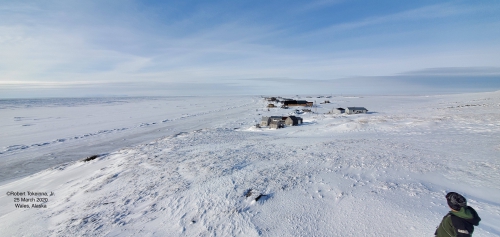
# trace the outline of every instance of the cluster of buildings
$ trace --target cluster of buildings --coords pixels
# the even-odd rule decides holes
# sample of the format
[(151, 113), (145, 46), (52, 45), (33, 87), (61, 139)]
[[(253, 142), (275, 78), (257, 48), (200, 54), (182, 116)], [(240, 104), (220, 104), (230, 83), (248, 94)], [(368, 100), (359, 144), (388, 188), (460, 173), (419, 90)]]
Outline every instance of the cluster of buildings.
[(286, 117), (278, 116), (271, 116), (269, 117), (262, 117), (261, 123), (258, 125), (262, 127), (276, 128), (274, 129), (284, 128), (286, 124), (286, 126), (295, 126), (299, 125), (303, 123), (303, 119), (299, 117), (293, 116), (284, 116)]
[(342, 108), (336, 108), (332, 110), (332, 113), (339, 114), (345, 113), (346, 114), (359, 114), (363, 113), (365, 114), (369, 111), (366, 108), (362, 107), (347, 107), (346, 109)]
[[(286, 126), (294, 126), (299, 125), (303, 123), (303, 119), (299, 117), (293, 116), (271, 116), (269, 117), (262, 117), (260, 124), (255, 125), (258, 127), (267, 127), (276, 129), (283, 128)], [(296, 100), (278, 97), (268, 97), (264, 99), (270, 102), (267, 107), (269, 108), (278, 107), (274, 104), (278, 103), (282, 104), (281, 108), (288, 108), (293, 106), (312, 107), (314, 103), (304, 100)], [(339, 114), (365, 114), (369, 111), (363, 107), (347, 107), (345, 108), (337, 108), (333, 109), (330, 113)], [(311, 112), (311, 110), (307, 109), (303, 109), (302, 112)], [(327, 99), (323, 104), (331, 103)]]
[[(265, 99), (269, 102), (273, 102), (268, 104), (267, 108), (271, 108), (278, 107), (273, 103), (280, 103), (282, 104), (281, 108), (286, 108), (294, 106), (311, 107), (315, 104), (315, 103), (304, 100), (296, 100), (279, 97), (266, 97)], [(365, 115), (368, 111), (366, 108), (362, 107), (347, 107), (346, 109), (342, 108), (337, 108), (333, 109), (332, 113), (339, 114), (345, 113), (346, 114), (359, 114), (364, 113)], [(325, 100), (322, 104), (326, 104), (331, 102), (329, 100)], [(321, 98), (323, 97), (319, 97), (317, 98)]]

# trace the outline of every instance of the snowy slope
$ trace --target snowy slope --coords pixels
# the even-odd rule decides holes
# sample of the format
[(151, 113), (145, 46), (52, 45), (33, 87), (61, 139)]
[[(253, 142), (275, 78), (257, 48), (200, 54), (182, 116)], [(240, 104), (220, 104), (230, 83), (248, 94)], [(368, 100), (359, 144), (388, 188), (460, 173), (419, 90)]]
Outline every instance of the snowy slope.
[[(331, 104), (321, 104), (310, 113), (303, 113), (304, 125), (276, 130), (253, 127), (262, 116), (287, 114), (293, 110), (266, 109), (267, 102), (257, 97), (213, 98), (188, 98), (183, 101), (187, 112), (179, 116), (174, 128), (161, 130), (156, 139), (136, 145), (126, 144), (91, 161), (75, 161), (64, 163), (24, 178), (4, 183), (0, 188), (0, 227), (2, 236), (284, 236), (431, 236), (448, 209), (443, 195), (450, 190), (462, 193), (483, 219), (473, 236), (500, 236), (500, 173), (500, 92), (440, 96), (330, 97)], [(44, 208), (15, 208), (14, 196), (6, 196), (9, 191), (54, 192)], [(104, 122), (114, 118), (108, 113), (83, 128), (66, 128), (51, 135), (37, 134), (44, 140), (54, 137), (69, 137), (79, 133), (112, 128)], [(331, 108), (364, 105), (370, 114), (348, 115), (326, 114)], [(151, 111), (142, 113), (144, 117), (131, 119), (135, 122), (161, 121), (169, 115)], [(5, 150), (0, 159), (15, 159), (17, 155), (41, 148), (31, 147), (15, 152)], [(19, 133), (19, 140), (5, 139), (1, 144), (34, 144), (36, 140), (24, 141)], [(188, 105), (205, 103), (204, 113)], [(89, 138), (86, 142), (102, 141), (99, 135)], [(114, 107), (97, 106), (94, 110), (105, 111)], [(183, 123), (182, 116), (196, 119)], [(171, 104), (166, 111), (175, 111), (175, 105)], [(55, 110), (64, 110), (64, 106), (55, 106)], [(58, 145), (72, 144), (67, 140)], [(117, 127), (127, 127), (125, 122)], [(223, 110), (220, 103), (227, 103)]]

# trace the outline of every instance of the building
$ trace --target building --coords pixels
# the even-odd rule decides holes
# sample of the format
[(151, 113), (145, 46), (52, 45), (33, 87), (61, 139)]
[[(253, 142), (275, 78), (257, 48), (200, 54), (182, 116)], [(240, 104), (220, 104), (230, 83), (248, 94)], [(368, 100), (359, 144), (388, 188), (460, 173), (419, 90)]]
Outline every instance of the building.
[(262, 117), (262, 119), (260, 125), (261, 126), (270, 126), (271, 122), (274, 121), (278, 121), (282, 120), (282, 117), (280, 116), (273, 116), (269, 117)]
[(274, 129), (272, 128), (277, 129), (284, 128), (285, 126), (285, 124), (283, 120), (274, 120), (270, 122), (269, 127), (269, 128)]
[(299, 125), (303, 123), (303, 119), (299, 117), (293, 116), (287, 116), (289, 117), (284, 117), (285, 126), (286, 125), (291, 126), (295, 126)]
[(369, 111), (366, 108), (362, 107), (347, 107), (347, 109), (345, 111), (346, 114), (358, 114), (363, 113), (365, 114)]
[(293, 116), (284, 117), (278, 116), (272, 116), (270, 117), (262, 117), (261, 121), (260, 126), (264, 127), (265, 126), (269, 126), (269, 128), (275, 128), (277, 129), (285, 127), (285, 125), (291, 126), (295, 126), (299, 125), (303, 123), (303, 119), (299, 117)]
[(302, 106), (311, 107), (313, 106), (313, 102), (309, 102), (304, 100), (288, 100), (286, 101), (282, 101), (284, 106)]
[(266, 100), (269, 101), (276, 101), (276, 97), (267, 97)]
[(295, 101), (292, 99), (286, 98), (282, 98), (280, 101), (280, 103), (284, 104), (286, 101)]
[(268, 104), (268, 106), (266, 107), (270, 108), (274, 108), (276, 106), (273, 104)]
[(345, 113), (345, 109), (343, 108), (336, 108), (332, 110), (332, 113), (336, 114), (340, 114)]

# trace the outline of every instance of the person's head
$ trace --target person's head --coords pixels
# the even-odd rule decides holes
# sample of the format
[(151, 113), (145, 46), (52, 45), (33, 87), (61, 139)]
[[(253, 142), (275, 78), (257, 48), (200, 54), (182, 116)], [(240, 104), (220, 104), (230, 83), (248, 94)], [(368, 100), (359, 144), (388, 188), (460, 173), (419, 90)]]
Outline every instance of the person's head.
[(465, 207), (467, 206), (467, 202), (465, 198), (461, 195), (455, 192), (450, 192), (446, 194), (447, 203), (449, 207), (453, 210), (458, 211), (463, 207)]

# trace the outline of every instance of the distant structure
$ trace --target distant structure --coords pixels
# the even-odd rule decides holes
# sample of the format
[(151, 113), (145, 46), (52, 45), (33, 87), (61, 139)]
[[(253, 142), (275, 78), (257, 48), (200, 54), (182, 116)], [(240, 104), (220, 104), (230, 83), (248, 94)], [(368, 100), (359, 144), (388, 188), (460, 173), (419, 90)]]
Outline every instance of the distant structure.
[(347, 107), (347, 109), (345, 111), (346, 114), (358, 114), (363, 113), (365, 114), (369, 111), (366, 108), (362, 107)]
[(295, 106), (302, 106), (311, 107), (313, 106), (313, 102), (309, 102), (304, 100), (284, 100), (280, 102), (283, 103), (283, 106), (288, 106), (286, 107)]
[(339, 108), (341, 107), (337, 108), (336, 108), (332, 110), (332, 113), (336, 114), (340, 114), (345, 113), (345, 109), (343, 108)]
[(285, 126), (285, 124), (283, 120), (274, 120), (270, 122), (269, 127), (269, 128), (273, 129), (277, 129), (284, 128)]
[(268, 101), (276, 101), (277, 100), (276, 97), (266, 97), (265, 99)]
[(261, 126), (270, 126), (271, 122), (274, 121), (278, 121), (282, 120), (282, 117), (280, 116), (273, 116), (269, 117), (262, 117), (262, 119), (260, 125)]
[(284, 129), (285, 125), (290, 126), (295, 126), (299, 125), (303, 123), (303, 119), (299, 117), (293, 116), (281, 117), (283, 116), (272, 116), (270, 117), (262, 117), (261, 121), (260, 126), (264, 127), (267, 126), (270, 128), (278, 129), (283, 127)]
[(299, 125), (303, 123), (303, 119), (299, 117), (293, 116), (289, 116), (287, 117), (283, 117), (285, 124), (289, 126), (295, 126)]
[(274, 108), (276, 106), (273, 104), (268, 104), (267, 107), (270, 108)]

